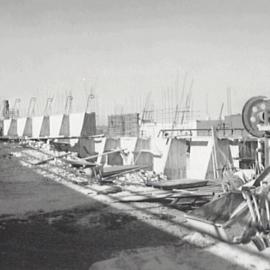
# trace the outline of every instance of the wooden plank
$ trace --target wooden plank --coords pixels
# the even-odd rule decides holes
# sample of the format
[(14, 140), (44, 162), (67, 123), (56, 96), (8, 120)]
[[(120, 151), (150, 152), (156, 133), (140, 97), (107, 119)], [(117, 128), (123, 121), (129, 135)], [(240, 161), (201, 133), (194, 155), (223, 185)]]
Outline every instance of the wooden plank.
[[(140, 170), (145, 167), (138, 166), (128, 165), (126, 166), (128, 166), (131, 168), (128, 168), (128, 167), (123, 170), (119, 171), (114, 170), (108, 171), (105, 173), (103, 172), (102, 174), (104, 178), (102, 178), (102, 180), (106, 180), (111, 178), (112, 177), (120, 176), (128, 173), (132, 173)], [(132, 167), (129, 166), (134, 166)]]
[(63, 159), (63, 161), (69, 164), (70, 164), (75, 167), (95, 167), (96, 165), (96, 163), (88, 162), (82, 159)]
[(177, 199), (175, 198), (182, 199), (188, 199), (205, 198), (209, 199), (212, 198), (212, 193), (205, 193), (196, 192), (198, 193), (192, 192), (188, 192), (184, 190), (175, 192), (176, 191), (153, 190), (152, 191), (140, 192), (136, 194), (125, 195), (124, 197), (118, 199), (122, 202), (124, 202), (147, 201), (157, 200), (164, 199)]
[(33, 164), (31, 165), (41, 165), (46, 163), (55, 159), (60, 158), (60, 159), (72, 154), (73, 153), (67, 153), (57, 156), (53, 156), (45, 160), (43, 160)]
[(95, 158), (106, 155), (114, 153), (123, 151), (124, 150), (126, 149), (116, 149), (108, 152), (105, 152), (100, 154), (92, 155), (84, 158), (82, 159), (87, 160)]
[(178, 189), (186, 188), (199, 187), (206, 186), (206, 185), (208, 182), (208, 180), (194, 179), (174, 179), (176, 180), (171, 180), (155, 182), (147, 182), (148, 187), (149, 186), (152, 186), (157, 188), (168, 189), (173, 189), (180, 188)]
[(208, 196), (204, 195), (193, 195), (175, 194), (157, 194), (155, 195), (150, 196), (142, 195), (134, 195), (126, 196), (122, 198), (119, 199), (120, 202), (131, 202), (148, 201), (152, 201), (164, 199), (188, 199), (205, 198), (209, 199), (213, 196), (209, 195)]

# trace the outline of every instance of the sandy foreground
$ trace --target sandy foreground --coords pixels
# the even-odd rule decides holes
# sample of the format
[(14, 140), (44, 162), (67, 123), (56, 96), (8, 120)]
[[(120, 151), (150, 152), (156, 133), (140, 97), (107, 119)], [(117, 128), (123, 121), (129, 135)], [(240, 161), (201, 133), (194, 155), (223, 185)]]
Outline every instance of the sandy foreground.
[[(54, 161), (42, 166), (34, 166), (30, 163), (49, 157), (34, 150), (20, 147), (15, 144), (8, 144), (0, 143), (0, 269), (131, 269), (157, 270), (162, 269), (270, 269), (270, 249), (259, 253), (252, 244), (232, 246), (212, 239), (190, 230), (187, 226), (182, 211), (160, 203), (121, 203), (118, 199), (119, 194), (101, 195), (97, 193), (104, 187), (94, 184), (83, 186), (73, 183), (81, 179)], [(125, 192), (137, 192), (141, 187), (129, 185), (123, 188), (122, 196)]]

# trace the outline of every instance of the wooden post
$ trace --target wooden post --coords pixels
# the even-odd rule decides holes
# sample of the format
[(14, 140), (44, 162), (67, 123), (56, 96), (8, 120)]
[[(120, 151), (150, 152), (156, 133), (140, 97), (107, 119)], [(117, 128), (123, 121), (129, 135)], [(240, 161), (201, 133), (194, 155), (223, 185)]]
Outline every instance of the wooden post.
[[(270, 166), (270, 139), (267, 135), (264, 139), (264, 158), (265, 156), (264, 164), (264, 168), (268, 168), (266, 167)], [(258, 154), (258, 161), (260, 162), (259, 157), (260, 156), (259, 153)], [(261, 159), (262, 161), (262, 157), (261, 157), (260, 157)], [(262, 144), (262, 142), (260, 143)], [(262, 147), (262, 145), (260, 146)], [(261, 164), (263, 164), (262, 162)], [(261, 155), (262, 156), (262, 153)]]
[(215, 132), (214, 127), (211, 128), (211, 132), (213, 143), (213, 148), (212, 155), (213, 167), (214, 177), (215, 179), (219, 177), (218, 166), (217, 159), (216, 142), (216, 136)]

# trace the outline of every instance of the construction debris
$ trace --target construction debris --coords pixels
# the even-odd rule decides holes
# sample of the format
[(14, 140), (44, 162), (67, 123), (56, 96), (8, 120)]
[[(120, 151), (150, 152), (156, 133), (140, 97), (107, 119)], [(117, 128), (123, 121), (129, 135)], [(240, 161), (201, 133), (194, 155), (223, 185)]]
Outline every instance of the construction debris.
[(154, 181), (156, 182), (147, 181), (147, 185), (150, 186), (167, 190), (176, 189), (182, 189), (189, 188), (200, 187), (205, 186), (208, 182), (208, 180), (190, 179), (174, 179), (176, 180), (164, 181)]
[[(269, 181), (265, 181), (269, 178), (269, 167), (266, 171), (268, 172), (263, 174), (265, 178), (257, 177), (260, 181), (261, 185), (257, 187), (246, 185), (242, 185), (239, 191), (237, 191), (226, 193), (219, 198), (197, 209), (186, 215), (186, 217), (190, 225), (197, 230), (202, 231), (224, 241), (232, 243), (247, 243), (251, 241), (254, 243), (259, 250), (263, 250), (270, 245), (270, 213), (269, 209), (270, 193), (270, 188)], [(256, 181), (257, 185), (259, 181)]]
[(72, 154), (70, 153), (66, 153), (61, 155), (51, 157), (51, 158), (46, 159), (35, 163), (32, 165), (41, 165), (53, 160), (66, 157), (67, 156)]
[[(72, 137), (67, 137), (67, 142), (60, 139), (57, 143), (64, 143), (67, 147), (66, 152), (58, 152), (53, 139), (47, 140), (24, 141), (25, 153), (28, 157), (29, 164), (38, 168), (38, 165), (47, 166), (48, 170), (54, 173), (59, 170), (63, 171), (67, 174), (73, 174), (69, 181), (90, 191), (92, 189), (96, 195), (106, 195), (118, 202), (126, 203), (137, 202), (161, 202), (175, 208), (180, 208), (185, 210), (192, 209), (186, 216), (188, 224), (192, 228), (232, 244), (253, 242), (260, 251), (270, 246), (269, 231), (270, 233), (269, 190), (270, 168), (266, 168), (261, 174), (262, 165), (258, 164), (257, 176), (239, 171), (232, 167), (232, 158), (228, 141), (221, 141), (217, 137), (213, 128), (212, 136), (206, 139), (194, 139), (190, 140), (165, 137), (152, 139), (151, 143), (134, 138), (129, 139), (100, 137), (96, 140), (91, 139), (91, 147), (86, 148), (87, 138), (85, 143), (84, 156), (80, 156), (81, 151), (77, 147), (70, 148)], [(203, 150), (206, 158), (200, 159), (199, 155)], [(64, 116), (61, 123), (69, 118)], [(93, 188), (93, 185), (99, 185), (99, 188)], [(172, 178), (172, 176), (182, 176), (179, 178)], [(173, 157), (178, 157), (177, 162)], [(144, 150), (144, 146), (150, 148)], [(187, 177), (191, 175), (198, 177)], [(146, 152), (148, 156), (143, 156)], [(262, 162), (262, 157), (258, 161)], [(65, 174), (60, 176), (65, 178)]]
[(108, 187), (104, 188), (106, 189), (100, 190), (96, 193), (98, 194), (104, 194), (102, 195), (117, 193), (122, 191), (121, 187), (117, 186), (112, 186)]

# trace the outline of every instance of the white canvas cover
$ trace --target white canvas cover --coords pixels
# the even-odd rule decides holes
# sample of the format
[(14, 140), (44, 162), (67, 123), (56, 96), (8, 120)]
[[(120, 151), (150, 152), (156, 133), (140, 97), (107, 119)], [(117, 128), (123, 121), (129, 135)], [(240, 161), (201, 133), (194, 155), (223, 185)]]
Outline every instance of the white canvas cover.
[(230, 145), (230, 148), (233, 160), (233, 164), (235, 168), (239, 168), (239, 145)]
[(137, 141), (137, 137), (121, 137), (120, 140), (120, 148), (122, 149), (126, 149), (130, 152), (134, 152), (135, 150), (136, 143)]
[[(84, 113), (71, 113), (73, 114), (69, 114), (70, 134), (68, 135), (73, 136), (80, 136), (83, 124), (84, 117)], [(78, 139), (72, 139), (71, 138), (70, 143), (72, 146), (76, 144), (78, 141)]]
[(121, 154), (123, 161), (123, 165), (133, 165), (134, 163), (134, 153), (137, 141), (137, 137), (120, 137), (120, 148), (126, 150)]
[(95, 147), (95, 152), (99, 155), (97, 159), (97, 163), (101, 163), (102, 158), (101, 154), (105, 153), (104, 152), (106, 140), (106, 137), (101, 137), (103, 138), (96, 138), (94, 139)]
[(41, 127), (43, 119), (43, 116), (34, 116), (36, 117), (32, 117), (32, 127), (33, 131), (32, 129), (33, 133), (32, 136), (35, 138), (39, 138)]
[[(199, 142), (196, 144), (192, 144), (190, 148), (189, 165), (188, 167), (187, 165), (187, 178), (198, 179), (205, 179), (207, 173), (208, 167), (212, 152), (213, 148), (213, 141), (212, 137), (198, 137), (196, 138), (192, 138), (192, 142)], [(199, 143), (202, 142), (201, 144)]]
[(84, 118), (85, 113), (73, 113), (69, 115), (70, 121), (70, 136), (80, 136), (83, 124)]
[(151, 139), (151, 151), (152, 151), (154, 156), (153, 161), (153, 170), (157, 173), (163, 173), (165, 168), (166, 162), (168, 157), (171, 141), (171, 139), (169, 139), (161, 137), (155, 137)]
[(11, 119), (4, 119), (3, 124), (4, 126), (3, 131), (3, 135), (6, 136), (8, 135), (9, 127), (10, 129)]
[(50, 137), (58, 137), (60, 134), (60, 128), (62, 123), (63, 115), (64, 114), (59, 114), (55, 115), (51, 115), (50, 118)]
[(26, 120), (28, 118), (24, 117), (22, 118), (18, 118), (17, 121), (17, 128), (18, 136), (21, 137), (23, 136), (24, 128), (25, 128)]

